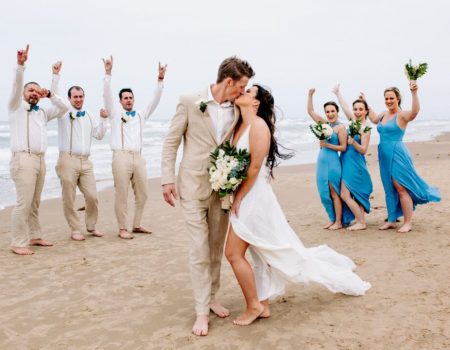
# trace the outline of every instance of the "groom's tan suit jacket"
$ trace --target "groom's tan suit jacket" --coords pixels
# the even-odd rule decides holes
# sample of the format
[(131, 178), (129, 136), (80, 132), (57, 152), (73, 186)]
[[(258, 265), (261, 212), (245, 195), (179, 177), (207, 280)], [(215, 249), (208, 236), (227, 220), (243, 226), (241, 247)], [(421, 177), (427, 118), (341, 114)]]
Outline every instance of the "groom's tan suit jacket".
[(164, 142), (162, 154), (162, 185), (171, 183), (175, 183), (175, 167), (177, 151), (182, 140), (183, 142), (183, 154), (179, 170), (177, 187), (181, 199), (194, 200), (204, 200), (210, 197), (212, 192), (208, 170), (211, 164), (210, 153), (220, 144), (226, 140), (230, 139), (239, 117), (239, 109), (234, 105), (234, 120), (231, 127), (226, 132), (221, 141), (216, 140), (216, 131), (207, 110), (201, 112), (199, 105), (199, 101), (207, 101), (208, 97), (208, 88), (197, 93), (188, 94), (181, 97), (179, 102), (169, 130)]

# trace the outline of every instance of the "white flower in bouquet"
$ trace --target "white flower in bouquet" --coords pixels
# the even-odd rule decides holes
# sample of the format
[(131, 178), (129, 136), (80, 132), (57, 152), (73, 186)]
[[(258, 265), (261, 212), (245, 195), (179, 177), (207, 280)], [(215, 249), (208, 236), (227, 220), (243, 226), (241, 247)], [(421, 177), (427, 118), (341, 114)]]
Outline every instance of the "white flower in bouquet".
[(332, 128), (328, 123), (324, 123), (320, 121), (317, 121), (319, 122), (310, 125), (310, 129), (315, 136), (320, 140), (326, 140), (330, 139), (333, 133), (333, 129)]
[(222, 209), (227, 210), (231, 207), (230, 195), (247, 176), (247, 169), (250, 162), (250, 156), (246, 149), (240, 150), (239, 151), (227, 141), (222, 145), (218, 147), (215, 151), (211, 153), (212, 165), (209, 170), (211, 188), (215, 191), (219, 192), (219, 196), (222, 201)]

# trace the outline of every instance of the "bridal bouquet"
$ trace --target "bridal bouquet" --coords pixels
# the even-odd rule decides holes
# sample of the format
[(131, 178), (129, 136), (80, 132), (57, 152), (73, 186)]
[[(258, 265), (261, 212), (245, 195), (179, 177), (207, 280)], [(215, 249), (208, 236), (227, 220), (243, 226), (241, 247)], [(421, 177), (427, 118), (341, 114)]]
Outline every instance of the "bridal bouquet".
[(409, 63), (405, 64), (405, 73), (409, 80), (411, 81), (415, 81), (426, 73), (428, 68), (428, 64), (426, 63), (419, 63), (419, 65), (415, 66), (412, 65), (412, 62), (410, 58)]
[(353, 119), (350, 121), (349, 128), (349, 136), (353, 138), (357, 135), (362, 135), (367, 132), (371, 130), (372, 128), (368, 126), (365, 126), (363, 129), (361, 121)]
[(315, 136), (320, 140), (326, 140), (330, 139), (333, 133), (333, 129), (332, 128), (328, 123), (324, 123), (320, 121), (310, 125), (310, 129)]
[(250, 163), (250, 155), (246, 149), (238, 150), (227, 141), (218, 147), (215, 151), (211, 153), (212, 165), (209, 170), (210, 180), (211, 186), (214, 191), (217, 191), (222, 202), (222, 208), (226, 211), (230, 209), (231, 205), (231, 193), (235, 191), (239, 185), (247, 176), (247, 169)]

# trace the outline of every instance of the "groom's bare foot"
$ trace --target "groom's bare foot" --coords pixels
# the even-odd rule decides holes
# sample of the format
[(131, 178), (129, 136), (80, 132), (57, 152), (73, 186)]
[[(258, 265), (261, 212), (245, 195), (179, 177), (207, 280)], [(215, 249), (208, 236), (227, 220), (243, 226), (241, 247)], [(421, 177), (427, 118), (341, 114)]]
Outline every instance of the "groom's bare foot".
[(195, 335), (200, 336), (206, 336), (208, 333), (208, 326), (209, 320), (208, 316), (204, 315), (199, 315), (196, 320), (192, 329), (192, 333)]
[(40, 238), (36, 239), (31, 239), (30, 241), (30, 245), (37, 246), (39, 246), (50, 247), (54, 245), (50, 242)]
[(34, 252), (28, 248), (26, 247), (11, 247), (11, 251), (16, 254), (21, 255), (30, 255), (34, 254)]
[(396, 224), (391, 222), (387, 222), (378, 228), (380, 229), (378, 230), (385, 230), (392, 229), (396, 228)]
[(93, 230), (87, 230), (92, 236), (97, 237), (103, 237), (104, 235), (103, 233), (95, 229)]
[(229, 316), (230, 314), (229, 310), (224, 307), (220, 304), (216, 302), (212, 303), (210, 303), (209, 306), (212, 312), (221, 318), (225, 318)]
[(84, 235), (79, 232), (75, 232), (71, 234), (71, 239), (77, 241), (84, 241), (85, 239)]
[(123, 239), (133, 239), (134, 237), (133, 235), (126, 230), (125, 229), (121, 229), (119, 232), (118, 236)]
[(248, 308), (232, 322), (236, 325), (245, 326), (249, 325), (254, 322), (257, 318), (261, 316), (265, 310), (264, 306), (260, 304), (257, 306), (252, 308)]

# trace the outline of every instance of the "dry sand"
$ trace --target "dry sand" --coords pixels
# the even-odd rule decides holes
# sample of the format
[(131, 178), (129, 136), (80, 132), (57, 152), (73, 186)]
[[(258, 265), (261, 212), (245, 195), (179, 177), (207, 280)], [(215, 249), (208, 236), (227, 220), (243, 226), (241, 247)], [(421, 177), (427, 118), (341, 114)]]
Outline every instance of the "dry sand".
[[(126, 241), (118, 238), (113, 206), (113, 190), (100, 192), (100, 216), (98, 228), (107, 234), (103, 239), (90, 237), (84, 242), (71, 242), (60, 199), (44, 201), (41, 207), (41, 218), (45, 236), (56, 244), (51, 248), (36, 248), (34, 256), (20, 257), (8, 251), (11, 207), (0, 212), (1, 271), (0, 312), (0, 349), (306, 349), (450, 349), (450, 262), (449, 255), (450, 139), (448, 134), (433, 141), (408, 144), (419, 173), (427, 182), (440, 188), (443, 201), (418, 207), (413, 218), (413, 231), (407, 234), (376, 230), (386, 216), (383, 191), (378, 170), (376, 149), (372, 146), (367, 158), (375, 189), (372, 202), (373, 211), (367, 218), (369, 229), (361, 232), (331, 231), (320, 229), (327, 219), (316, 189), (314, 174), (315, 165), (284, 167), (278, 168), (273, 186), (288, 219), (306, 246), (325, 244), (354, 259), (358, 266), (356, 273), (374, 285), (364, 297), (336, 295), (317, 285), (290, 285), (285, 296), (272, 303), (272, 318), (256, 322), (248, 327), (237, 327), (230, 322), (244, 306), (243, 296), (227, 262), (223, 262), (222, 287), (218, 297), (231, 311), (232, 317), (223, 320), (211, 315), (210, 332), (207, 337), (196, 337), (190, 334), (194, 314), (188, 262), (189, 241), (179, 206), (173, 209), (163, 202), (158, 178), (150, 181), (150, 195), (143, 224), (154, 229), (153, 235), (137, 235), (134, 240)], [(77, 205), (83, 206), (82, 198), (77, 198)]]

